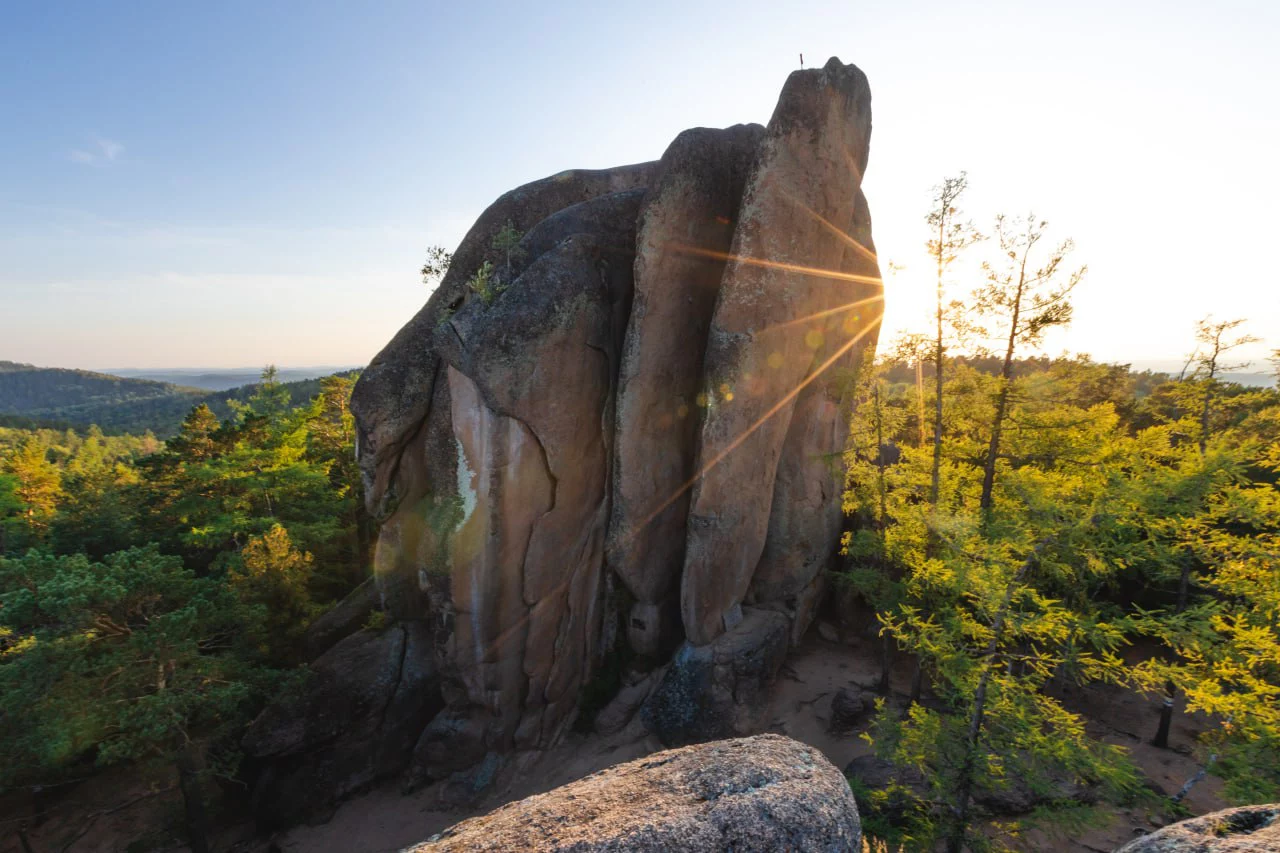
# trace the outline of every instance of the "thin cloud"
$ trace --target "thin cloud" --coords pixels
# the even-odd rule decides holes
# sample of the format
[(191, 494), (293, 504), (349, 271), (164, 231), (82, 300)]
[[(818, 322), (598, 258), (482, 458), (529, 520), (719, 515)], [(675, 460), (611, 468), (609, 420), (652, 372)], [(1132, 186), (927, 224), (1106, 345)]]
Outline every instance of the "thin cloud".
[(68, 156), (73, 162), (86, 165), (105, 165), (117, 161), (125, 151), (124, 145), (117, 141), (95, 135), (91, 139), (91, 145), (87, 149), (73, 149)]

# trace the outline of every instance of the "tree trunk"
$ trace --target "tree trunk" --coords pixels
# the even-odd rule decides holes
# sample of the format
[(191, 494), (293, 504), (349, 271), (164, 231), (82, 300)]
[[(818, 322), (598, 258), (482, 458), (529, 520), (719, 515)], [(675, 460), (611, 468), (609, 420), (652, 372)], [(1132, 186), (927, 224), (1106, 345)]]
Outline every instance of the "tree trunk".
[(923, 386), (923, 359), (917, 351), (915, 370), (915, 378), (917, 394), (918, 422), (918, 447), (923, 448), (926, 442), (925, 421), (925, 402)]
[[(1158, 748), (1169, 748), (1169, 738), (1177, 693), (1176, 685), (1171, 681), (1166, 683), (1165, 696), (1162, 703), (1157, 731), (1151, 743)], [(1184, 561), (1181, 569), (1175, 613), (1180, 614), (1184, 612), (1189, 601), (1190, 569), (1190, 562)]]
[(930, 496), (930, 507), (936, 509), (940, 495), (940, 472), (942, 453), (943, 429), (943, 363), (942, 316), (941, 305), (939, 305), (937, 316), (937, 336), (934, 356), (936, 389), (935, 394), (935, 417)]
[(945, 230), (946, 216), (943, 216), (939, 224), (936, 295), (936, 333), (934, 357), (935, 367), (935, 410), (934, 441), (931, 477), (930, 506), (935, 509), (939, 503), (941, 454), (943, 431), (943, 360), (944, 356), (943, 337), (943, 277), (946, 242)]
[(1026, 258), (1024, 257), (1013, 304), (1007, 348), (1000, 376), (1000, 388), (985, 462), (980, 504), (986, 522), (993, 504), (993, 492), (996, 466), (1004, 420), (1006, 415), (1010, 390), (1012, 366), (1017, 336), (1021, 303), (1025, 280), (1025, 270)]
[(883, 423), (879, 379), (874, 390), (874, 400), (876, 419), (876, 433), (879, 507), (880, 512), (879, 523), (879, 530), (884, 531), (887, 526), (887, 491), (885, 475), (885, 455), (883, 439)]
[(1200, 433), (1198, 443), (1199, 452), (1202, 458), (1206, 452), (1209, 427), (1212, 389), (1212, 378), (1206, 381), (1206, 386), (1200, 419)]
[(893, 655), (893, 637), (882, 627), (881, 669), (877, 689), (880, 694), (888, 696), (891, 688), (890, 679)]
[(1014, 590), (1030, 570), (1049, 540), (1044, 538), (1036, 546), (1008, 583), (1002, 602), (992, 623), (992, 634), (984, 654), (986, 663), (975, 690), (974, 701), (966, 739), (966, 751), (957, 781), (955, 803), (952, 809), (952, 825), (948, 833), (946, 848), (947, 853), (962, 853), (968, 826), (974, 768), (976, 763), (979, 741), (985, 719), (985, 706), (991, 673), (995, 664)]
[(180, 751), (176, 759), (180, 787), (184, 803), (186, 827), (189, 845), (193, 853), (209, 853), (205, 806), (199, 782), (197, 757), (193, 746), (189, 746)]
[(1157, 732), (1152, 741), (1153, 746), (1158, 748), (1167, 749), (1169, 745), (1169, 738), (1176, 694), (1176, 686), (1171, 682), (1167, 682), (1165, 688), (1166, 692), (1162, 704)]
[(924, 678), (924, 665), (923, 658), (917, 654), (911, 685), (909, 700), (909, 705), (918, 704), (922, 694)]

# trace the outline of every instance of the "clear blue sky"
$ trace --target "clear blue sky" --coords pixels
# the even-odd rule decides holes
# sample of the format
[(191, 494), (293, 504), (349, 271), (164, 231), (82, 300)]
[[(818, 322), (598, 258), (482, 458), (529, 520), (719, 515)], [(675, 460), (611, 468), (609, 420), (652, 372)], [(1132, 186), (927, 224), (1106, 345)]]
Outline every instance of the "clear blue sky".
[(981, 224), (997, 211), (1035, 208), (1061, 236), (1073, 236), (1091, 272), (1079, 294), (1076, 325), (1049, 345), (1118, 360), (1178, 358), (1203, 314), (1250, 317), (1250, 330), (1280, 347), (1280, 278), (1274, 257), (1280, 220), (1280, 2), (817, 2), (471, 3), (311, 2), (15, 2), (5, 4), (0, 51), (0, 359), (83, 367), (364, 363), (427, 296), (415, 272), (428, 243), (454, 244), (485, 205), (507, 188), (570, 167), (600, 167), (655, 158), (681, 128), (767, 120), (786, 73), (834, 54), (861, 65), (873, 84), (875, 123), (867, 185), (881, 257), (906, 266), (889, 285), (887, 327), (921, 326), (927, 297), (921, 220), (930, 186), (945, 174), (967, 168), (973, 187), (969, 210)]

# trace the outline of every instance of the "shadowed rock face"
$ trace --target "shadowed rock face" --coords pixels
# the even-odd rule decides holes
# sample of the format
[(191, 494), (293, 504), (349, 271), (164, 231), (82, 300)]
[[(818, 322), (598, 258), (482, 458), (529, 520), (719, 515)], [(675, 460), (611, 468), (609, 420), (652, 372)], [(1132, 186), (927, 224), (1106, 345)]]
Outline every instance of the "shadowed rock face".
[(671, 750), (614, 767), (559, 788), (503, 807), (487, 815), (463, 822), (404, 853), (445, 853), (449, 851), (571, 851), (587, 853), (610, 851), (707, 851), (821, 851), (825, 853), (852, 853), (861, 849), (860, 821), (852, 793), (840, 772), (813, 748), (778, 735), (765, 735)]
[[(769, 125), (690, 130), (677, 137), (660, 161), (599, 171), (567, 171), (506, 193), (485, 211), (464, 239), (436, 293), (364, 371), (352, 399), (369, 510), (382, 520), (374, 561), (380, 603), (397, 624), (411, 624), (444, 708), (422, 727), (412, 754), (412, 779), (441, 779), (512, 751), (548, 747), (574, 718), (580, 694), (604, 654), (625, 642), (646, 667), (676, 661), (653, 678), (644, 716), (669, 744), (751, 732), (764, 691), (821, 599), (824, 571), (837, 550), (848, 375), (875, 340), (882, 302), (868, 209), (860, 188), (870, 136), (870, 93), (862, 72), (833, 58), (824, 68), (792, 73)], [(507, 254), (492, 243), (507, 222), (524, 234), (516, 251)], [(486, 262), (492, 265), (490, 285), (477, 291), (466, 284)]]

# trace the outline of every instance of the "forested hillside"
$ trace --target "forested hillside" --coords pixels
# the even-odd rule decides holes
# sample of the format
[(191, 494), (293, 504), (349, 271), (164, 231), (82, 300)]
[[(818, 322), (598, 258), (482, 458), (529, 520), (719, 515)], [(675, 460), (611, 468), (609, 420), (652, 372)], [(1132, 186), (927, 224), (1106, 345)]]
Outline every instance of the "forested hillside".
[[(257, 392), (258, 382), (213, 393), (203, 389), (143, 379), (125, 378), (86, 371), (38, 367), (10, 362), (0, 362), (0, 425), (19, 427), (84, 428), (94, 425), (109, 434), (152, 432), (164, 438), (175, 434), (187, 413), (196, 405), (207, 405), (219, 419), (232, 414), (231, 401), (245, 403)], [(319, 392), (322, 379), (307, 379), (281, 383), (275, 368), (269, 368), (272, 382), (283, 388), (293, 405), (305, 403)]]
[(197, 389), (143, 379), (126, 378), (88, 371), (41, 367), (0, 360), (0, 413), (54, 418), (61, 412), (91, 407), (103, 408), (117, 405), (177, 396), (189, 400), (206, 393)]

